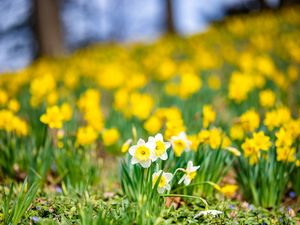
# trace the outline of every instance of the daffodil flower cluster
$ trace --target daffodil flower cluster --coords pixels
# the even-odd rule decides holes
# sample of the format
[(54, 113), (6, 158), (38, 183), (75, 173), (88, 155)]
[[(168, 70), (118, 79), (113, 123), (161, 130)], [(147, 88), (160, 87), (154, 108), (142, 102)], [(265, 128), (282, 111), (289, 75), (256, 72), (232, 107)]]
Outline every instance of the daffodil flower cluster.
[(136, 145), (131, 146), (128, 151), (131, 156), (132, 156), (131, 163), (134, 164), (139, 164), (143, 167), (145, 168), (149, 168), (152, 162), (156, 161), (157, 159), (166, 160), (167, 160), (168, 156), (167, 151), (169, 148), (171, 144), (168, 142), (164, 142), (162, 134), (158, 134), (154, 137), (149, 137), (147, 142), (146, 143), (143, 139), (139, 139)]

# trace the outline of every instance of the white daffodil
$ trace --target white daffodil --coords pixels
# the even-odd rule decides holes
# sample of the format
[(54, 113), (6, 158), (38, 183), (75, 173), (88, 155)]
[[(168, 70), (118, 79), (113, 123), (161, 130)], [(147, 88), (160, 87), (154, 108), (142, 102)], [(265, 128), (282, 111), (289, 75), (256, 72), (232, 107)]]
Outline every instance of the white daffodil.
[(195, 215), (194, 218), (197, 218), (201, 216), (201, 215), (205, 216), (210, 215), (215, 216), (223, 213), (222, 211), (214, 210), (204, 210), (206, 211), (202, 211)]
[[(171, 187), (169, 183), (173, 177), (173, 174), (171, 173), (166, 173), (161, 171), (163, 170), (159, 170), (158, 172), (153, 173), (152, 178), (152, 183), (153, 187), (154, 187), (156, 183), (159, 178), (160, 177), (160, 178), (157, 188), (158, 193), (162, 194), (166, 190), (170, 191)], [(161, 175), (161, 177), (159, 176)]]
[(149, 137), (148, 140), (149, 141), (155, 142), (156, 145), (154, 151), (154, 157), (152, 161), (156, 161), (159, 157), (162, 160), (166, 160), (168, 157), (167, 150), (171, 145), (171, 143), (169, 142), (164, 142), (162, 134), (159, 133), (154, 136), (156, 137)]
[(197, 172), (196, 171), (201, 167), (199, 166), (193, 166), (193, 162), (191, 161), (189, 161), (186, 169), (180, 169), (185, 173), (181, 179), (179, 180), (178, 184), (182, 184), (180, 183), (184, 182), (184, 185), (189, 185), (191, 182), (195, 177)]
[(150, 167), (152, 159), (154, 158), (154, 154), (155, 142), (153, 141), (149, 141), (146, 143), (143, 139), (139, 139), (137, 143), (137, 145), (131, 146), (129, 149), (129, 154), (132, 155), (131, 163), (133, 164), (140, 163), (143, 168), (147, 168)]
[(172, 146), (175, 154), (175, 156), (179, 157), (182, 153), (184, 151), (189, 151), (190, 149), (191, 141), (188, 140), (186, 135), (185, 132), (181, 132), (178, 136), (172, 136), (171, 139)]

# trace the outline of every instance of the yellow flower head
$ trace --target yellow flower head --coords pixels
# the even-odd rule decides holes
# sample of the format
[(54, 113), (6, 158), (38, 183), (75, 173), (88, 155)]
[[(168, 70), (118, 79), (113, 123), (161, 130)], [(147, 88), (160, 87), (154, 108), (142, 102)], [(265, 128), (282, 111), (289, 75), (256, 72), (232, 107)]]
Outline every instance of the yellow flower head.
[(204, 105), (203, 110), (203, 127), (206, 128), (208, 127), (210, 123), (214, 122), (216, 118), (216, 113), (213, 109), (211, 105)]
[(261, 106), (266, 107), (264, 108), (269, 108), (273, 106), (274, 106), (275, 100), (276, 100), (276, 96), (274, 92), (271, 90), (264, 90), (259, 93), (259, 99)]
[(208, 84), (209, 88), (213, 89), (211, 90), (216, 90), (220, 89), (221, 85), (221, 80), (219, 76), (215, 75), (210, 75), (208, 78)]
[(231, 99), (238, 103), (239, 103), (247, 99), (248, 95), (248, 94), (254, 87), (254, 81), (252, 76), (248, 74), (238, 72), (234, 72), (231, 77), (229, 83), (229, 99)]
[(6, 92), (5, 91), (0, 89), (0, 106), (3, 105), (5, 105), (6, 104), (8, 100), (8, 96)]
[(153, 99), (150, 95), (146, 94), (143, 94), (135, 92), (130, 95), (129, 102), (129, 107), (127, 108), (128, 112), (129, 110), (133, 116), (135, 116), (141, 120), (144, 120), (148, 118), (152, 110), (154, 104), (154, 100)]
[(244, 131), (241, 125), (240, 124), (237, 124), (233, 125), (230, 129), (230, 137), (234, 140), (242, 140), (244, 136)]
[(81, 127), (77, 130), (76, 139), (76, 143), (79, 145), (87, 145), (91, 144), (95, 142), (98, 136), (98, 134), (96, 130), (95, 130), (90, 126), (84, 126), (86, 127)]
[(49, 107), (46, 109), (46, 113), (41, 116), (40, 119), (41, 122), (48, 125), (50, 128), (54, 128), (58, 129), (62, 128), (63, 122), (63, 117), (61, 113), (60, 108), (57, 106), (51, 106), (53, 107)]
[(188, 135), (188, 138), (191, 142), (191, 150), (196, 151), (197, 151), (199, 144), (199, 139), (197, 134), (193, 134), (195, 135)]
[(256, 164), (258, 161), (260, 156), (260, 152), (255, 143), (253, 139), (248, 139), (248, 137), (242, 145), (243, 152), (245, 157), (248, 158), (251, 165)]
[(20, 108), (20, 104), (19, 103), (16, 99), (11, 99), (8, 103), (8, 107), (11, 111), (16, 112), (18, 112)]
[(291, 120), (283, 124), (284, 128), (289, 131), (294, 138), (300, 137), (300, 119), (294, 120), (295, 119), (291, 119)]
[(259, 131), (261, 132), (257, 132), (253, 133), (253, 141), (256, 146), (259, 150), (263, 150), (266, 151), (270, 148), (271, 144), (270, 137), (266, 136), (263, 131)]
[(201, 80), (198, 75), (197, 75), (193, 73), (185, 73), (178, 77), (179, 78), (166, 84), (165, 88), (165, 92), (169, 95), (176, 96), (180, 97), (182, 99), (186, 99), (188, 98), (195, 93), (201, 88), (202, 84)]
[(201, 130), (198, 134), (199, 144), (206, 143), (208, 143), (210, 139), (210, 131), (206, 130)]
[(225, 186), (221, 187), (220, 191), (226, 196), (228, 197), (232, 197), (234, 195), (238, 188), (238, 186), (236, 185), (226, 184), (228, 185), (223, 185)]
[(191, 142), (188, 140), (186, 135), (185, 132), (181, 132), (178, 136), (174, 136), (171, 138), (171, 142), (174, 152), (175, 156), (177, 157), (181, 156), (181, 154), (185, 151), (189, 151), (190, 149)]
[(7, 132), (14, 132), (19, 136), (26, 136), (28, 133), (28, 126), (26, 122), (15, 115), (14, 115), (12, 111), (8, 110), (0, 110), (0, 130), (4, 130)]
[(248, 111), (241, 115), (240, 118), (241, 126), (243, 127), (244, 131), (251, 132), (258, 128), (260, 122), (260, 118), (257, 112), (253, 110), (248, 110)]
[(209, 144), (212, 149), (216, 149), (220, 147), (221, 147), (222, 139), (222, 134), (221, 130), (217, 128), (214, 128), (210, 130), (209, 143)]
[(158, 133), (162, 126), (162, 121), (156, 116), (152, 116), (144, 122), (144, 127), (146, 131), (150, 134), (153, 134)]
[(62, 116), (64, 121), (69, 121), (72, 117), (73, 111), (70, 105), (71, 104), (65, 103), (63, 103), (60, 108)]
[(114, 144), (119, 140), (120, 136), (120, 135), (119, 131), (115, 128), (111, 128), (111, 129), (104, 130), (102, 133), (103, 144), (106, 146), (110, 146)]
[(166, 127), (164, 135), (166, 139), (170, 139), (172, 136), (176, 136), (182, 132), (186, 131), (185, 130), (185, 127), (182, 119), (180, 118), (181, 119), (167, 121), (166, 123)]
[(280, 147), (276, 149), (277, 157), (277, 161), (290, 162), (294, 162), (296, 159), (295, 155), (296, 153), (296, 149), (288, 146), (283, 146), (285, 147)]
[(289, 147), (291, 146), (293, 142), (293, 138), (290, 132), (288, 132), (285, 128), (281, 127), (275, 134), (276, 138), (276, 142), (275, 143), (276, 147)]

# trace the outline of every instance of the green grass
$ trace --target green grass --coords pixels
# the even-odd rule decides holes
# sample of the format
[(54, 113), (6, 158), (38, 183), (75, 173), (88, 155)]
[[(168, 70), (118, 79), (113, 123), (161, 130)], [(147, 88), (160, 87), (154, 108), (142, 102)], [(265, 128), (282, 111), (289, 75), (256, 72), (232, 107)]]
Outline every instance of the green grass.
[[(65, 193), (58, 190), (54, 192), (39, 192), (34, 199), (37, 188), (35, 183), (25, 194), (24, 189), (24, 185), (18, 194), (13, 191), (10, 194), (10, 200), (7, 205), (4, 200), (5, 196), (1, 195), (0, 223), (3, 224), (66, 224), (80, 224), (84, 225), (103, 224), (146, 224), (147, 220), (136, 222), (136, 215), (138, 208), (136, 204), (131, 202), (125, 197), (118, 195), (109, 198), (105, 198), (107, 194), (102, 195), (99, 191), (89, 191)], [(294, 211), (286, 207), (280, 207), (275, 209), (269, 210), (244, 203), (225, 199), (221, 201), (214, 198), (208, 200), (211, 209), (221, 210), (224, 213), (215, 217), (209, 215), (195, 218), (196, 214), (204, 210), (204, 206), (203, 202), (197, 199), (190, 199), (186, 201), (182, 198), (179, 203), (180, 207), (176, 209), (173, 206), (166, 208), (159, 206), (162, 210), (158, 216), (151, 215), (142, 215), (150, 217), (154, 221), (153, 224), (251, 224), (297, 224), (296, 222), (300, 220), (300, 213), (293, 215)]]

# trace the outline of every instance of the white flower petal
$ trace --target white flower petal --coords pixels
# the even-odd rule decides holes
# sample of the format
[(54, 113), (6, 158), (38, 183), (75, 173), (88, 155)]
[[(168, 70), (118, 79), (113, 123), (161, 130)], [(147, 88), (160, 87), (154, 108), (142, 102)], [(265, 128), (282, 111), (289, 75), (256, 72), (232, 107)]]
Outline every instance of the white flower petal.
[(165, 152), (161, 157), (160, 155), (160, 159), (163, 160), (167, 160), (168, 158), (168, 154)]
[(155, 141), (149, 141), (144, 145), (152, 151), (154, 151), (154, 150), (156, 146), (156, 145)]
[(145, 141), (144, 140), (140, 138), (137, 143), (137, 145), (141, 145), (145, 144)]
[(189, 172), (191, 170), (193, 166), (193, 162), (190, 160), (189, 162), (188, 160), (187, 169)]
[(191, 172), (193, 172), (197, 171), (200, 167), (201, 166), (194, 166), (191, 168)]
[(159, 194), (163, 194), (165, 190), (165, 188), (163, 187), (158, 187), (157, 190)]
[(133, 164), (133, 165), (139, 162), (138, 161), (137, 159), (133, 157), (131, 160), (131, 164)]
[(155, 140), (158, 141), (156, 140), (163, 141), (163, 137), (161, 133), (159, 133), (155, 135)]
[(151, 136), (149, 137), (148, 138), (148, 142), (155, 142), (155, 138)]
[(178, 136), (180, 138), (184, 140), (186, 140), (186, 136), (185, 132), (181, 132)]
[[(155, 156), (154, 157), (150, 157), (152, 161), (153, 162), (154, 162), (159, 158)], [(154, 155), (155, 155), (155, 154), (154, 153)]]
[(169, 185), (168, 183), (165, 187), (166, 190), (170, 191), (171, 189), (170, 183)]
[(173, 178), (173, 174), (171, 173), (165, 173), (163, 174), (167, 181), (168, 182)]
[(131, 146), (128, 151), (129, 151), (129, 154), (133, 156), (134, 155), (137, 148), (137, 146), (135, 145), (133, 146)]
[(166, 150), (167, 149), (171, 147), (171, 143), (169, 142), (164, 142)]
[(140, 163), (143, 168), (149, 168), (151, 164), (151, 160), (150, 159), (146, 161), (141, 161)]
[(186, 176), (184, 180), (184, 185), (186, 185), (186, 186), (190, 184), (191, 182), (191, 181), (189, 177), (190, 176)]

